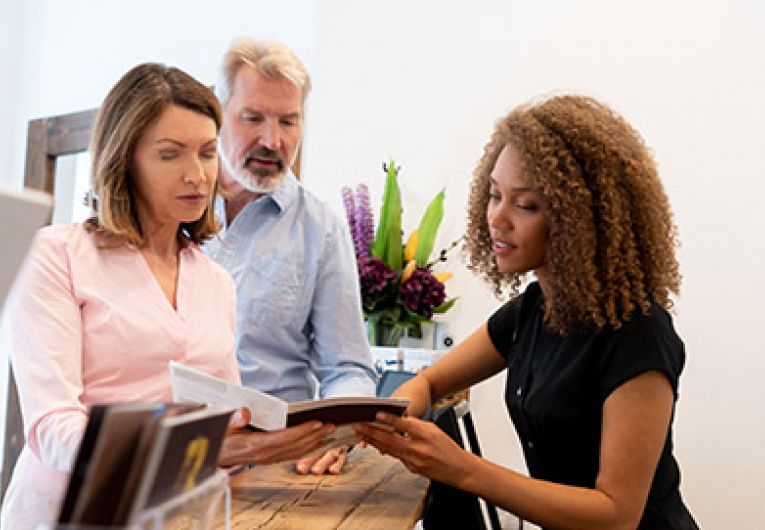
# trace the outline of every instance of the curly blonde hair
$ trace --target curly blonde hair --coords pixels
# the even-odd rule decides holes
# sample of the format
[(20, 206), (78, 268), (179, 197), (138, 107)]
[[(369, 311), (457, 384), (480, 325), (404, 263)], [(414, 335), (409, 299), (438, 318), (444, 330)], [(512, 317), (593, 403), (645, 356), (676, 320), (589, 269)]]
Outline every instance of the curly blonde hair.
[(525, 273), (505, 274), (499, 271), (492, 251), (486, 212), (489, 199), (490, 175), (501, 150), (508, 144), (517, 150), (524, 170), (545, 200), (550, 229), (546, 252), (546, 264), (549, 270), (552, 299), (547, 301), (545, 315), (547, 325), (560, 333), (621, 325), (638, 309), (647, 314), (653, 301), (669, 310), (672, 306), (671, 293), (679, 294), (680, 275), (675, 253), (677, 233), (667, 197), (659, 178), (654, 159), (639, 133), (609, 107), (589, 97), (565, 95), (518, 107), (499, 121), (474, 173), (468, 205), (468, 226), (464, 251), (469, 269), (479, 274), (493, 286), (497, 296), (507, 286), (511, 297), (516, 297)]

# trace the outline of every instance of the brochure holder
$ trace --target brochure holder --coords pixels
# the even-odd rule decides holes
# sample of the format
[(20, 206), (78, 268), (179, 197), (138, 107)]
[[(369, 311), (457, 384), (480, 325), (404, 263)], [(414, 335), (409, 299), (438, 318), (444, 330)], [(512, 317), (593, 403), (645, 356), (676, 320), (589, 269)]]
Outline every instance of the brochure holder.
[[(37, 530), (166, 530), (180, 528), (187, 530), (209, 530), (215, 528), (231, 529), (231, 494), (228, 475), (225, 471), (217, 470), (215, 474), (193, 488), (143, 512), (136, 523), (126, 527), (70, 524), (58, 525), (41, 525)], [(220, 525), (225, 521), (225, 526)]]
[(220, 521), (219, 517), (225, 517), (225, 529), (230, 530), (231, 508), (231, 495), (228, 483), (228, 473), (218, 469), (215, 474), (194, 488), (142, 513), (138, 522), (134, 527), (141, 530), (163, 530), (171, 528), (182, 528), (190, 530), (205, 530), (212, 529)]

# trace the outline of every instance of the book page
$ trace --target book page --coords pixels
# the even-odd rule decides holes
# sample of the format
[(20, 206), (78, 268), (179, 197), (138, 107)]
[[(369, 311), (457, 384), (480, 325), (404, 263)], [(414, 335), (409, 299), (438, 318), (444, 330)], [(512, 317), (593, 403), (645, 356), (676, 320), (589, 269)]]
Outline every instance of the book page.
[(271, 430), (285, 428), (288, 404), (284, 401), (260, 391), (244, 387), (189, 367), (174, 361), (170, 361), (169, 366), (174, 400), (181, 402), (201, 403), (232, 408), (247, 407), (251, 414), (251, 425), (260, 429)]
[(382, 411), (401, 416), (409, 403), (408, 399), (380, 397), (339, 397), (288, 403), (280, 399), (254, 389), (247, 388), (205, 373), (171, 360), (169, 364), (174, 401), (200, 403), (228, 407), (249, 407), (252, 416), (251, 424), (259, 429), (273, 430), (296, 425), (309, 421), (316, 420), (340, 426), (357, 422), (374, 422), (376, 413)]

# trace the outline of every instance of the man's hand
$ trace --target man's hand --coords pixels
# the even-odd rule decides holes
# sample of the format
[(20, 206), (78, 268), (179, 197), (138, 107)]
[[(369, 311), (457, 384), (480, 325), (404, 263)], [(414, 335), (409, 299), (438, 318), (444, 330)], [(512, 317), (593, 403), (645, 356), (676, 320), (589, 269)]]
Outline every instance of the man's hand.
[(297, 473), (305, 475), (310, 472), (317, 476), (325, 473), (336, 474), (340, 473), (347, 459), (348, 447), (343, 445), (329, 450), (322, 454), (306, 457), (297, 461), (295, 465)]
[(248, 409), (242, 408), (239, 412), (234, 414), (228, 428), (218, 460), (218, 465), (224, 467), (250, 463), (265, 464), (295, 459), (319, 448), (325, 443), (325, 438), (335, 430), (334, 425), (317, 422), (307, 422), (297, 426), (266, 432), (252, 432), (244, 427), (250, 422), (250, 414)]

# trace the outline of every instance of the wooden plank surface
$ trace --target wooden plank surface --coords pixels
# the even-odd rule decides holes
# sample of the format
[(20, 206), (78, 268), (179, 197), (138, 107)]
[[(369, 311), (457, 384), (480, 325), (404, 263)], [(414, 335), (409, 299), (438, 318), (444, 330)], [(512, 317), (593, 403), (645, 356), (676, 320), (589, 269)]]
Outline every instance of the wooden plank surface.
[(303, 476), (295, 473), (292, 464), (279, 464), (257, 467), (232, 477), (232, 529), (296, 529), (391, 530), (412, 528), (420, 515), (428, 483), (427, 479), (410, 473), (398, 460), (380, 455), (374, 448), (363, 449), (356, 447), (350, 454), (343, 473), (336, 476)]

